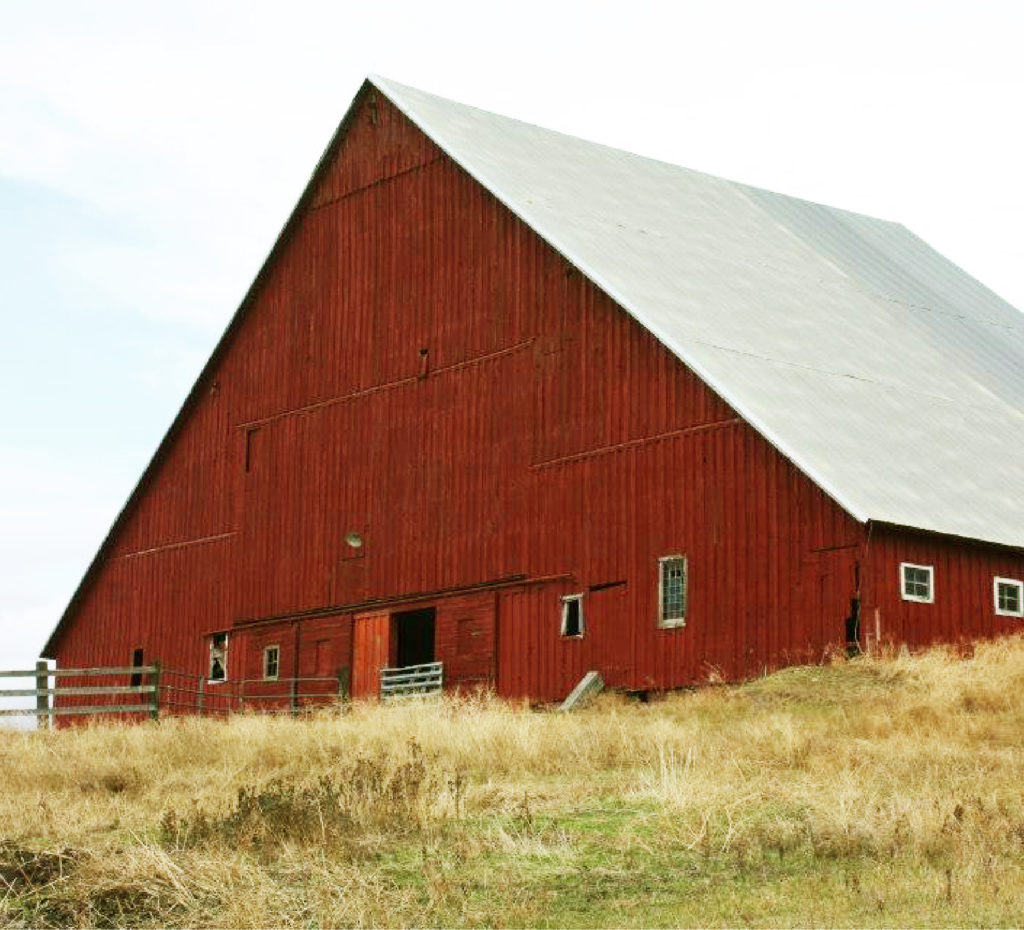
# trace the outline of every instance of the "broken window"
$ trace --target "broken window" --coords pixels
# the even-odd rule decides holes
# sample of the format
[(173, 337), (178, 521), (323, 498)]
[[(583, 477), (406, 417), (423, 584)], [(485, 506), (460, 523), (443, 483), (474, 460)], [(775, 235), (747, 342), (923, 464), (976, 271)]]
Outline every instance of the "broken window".
[(904, 600), (926, 603), (932, 603), (934, 599), (933, 582), (934, 570), (932, 566), (901, 563), (901, 586), (902, 596)]
[(209, 681), (214, 682), (225, 681), (227, 677), (227, 657), (228, 633), (215, 633), (210, 638)]
[(263, 678), (269, 680), (277, 680), (279, 672), (279, 645), (267, 645), (263, 651)]
[(995, 611), (997, 615), (1020, 617), (1024, 617), (1024, 581), (997, 577), (994, 581)]
[(682, 626), (685, 622), (687, 606), (687, 561), (685, 556), (676, 555), (659, 558), (659, 626), (666, 627)]
[(565, 637), (582, 637), (584, 632), (583, 609), (583, 594), (573, 594), (562, 597), (561, 635)]

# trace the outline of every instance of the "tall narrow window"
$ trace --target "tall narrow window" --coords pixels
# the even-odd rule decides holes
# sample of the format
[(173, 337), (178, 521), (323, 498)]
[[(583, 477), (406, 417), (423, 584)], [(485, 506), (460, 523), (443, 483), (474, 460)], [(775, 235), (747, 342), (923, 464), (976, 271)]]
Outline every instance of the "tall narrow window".
[(209, 682), (225, 681), (227, 677), (227, 659), (228, 633), (215, 633), (210, 638)]
[(685, 556), (676, 555), (659, 558), (659, 627), (676, 627), (685, 625), (687, 605), (687, 561)]
[(279, 645), (269, 645), (264, 648), (263, 655), (263, 677), (267, 680), (277, 680), (279, 673)]
[(901, 593), (904, 600), (926, 603), (932, 603), (934, 599), (934, 570), (932, 566), (920, 565), (909, 563), (901, 563)]
[(582, 637), (584, 633), (583, 594), (573, 594), (562, 597), (561, 633), (562, 637)]
[(997, 615), (1019, 617), (1024, 617), (1024, 581), (1012, 579), (995, 577), (994, 584), (995, 611)]

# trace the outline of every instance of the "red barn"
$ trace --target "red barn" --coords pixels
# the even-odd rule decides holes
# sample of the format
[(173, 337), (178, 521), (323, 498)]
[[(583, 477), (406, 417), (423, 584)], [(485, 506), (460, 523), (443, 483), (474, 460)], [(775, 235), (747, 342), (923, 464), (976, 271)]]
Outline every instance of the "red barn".
[(777, 195), (551, 132), (372, 77), (359, 91), (255, 281), (98, 553), (43, 652), (65, 667), (158, 662), (220, 682), (350, 673), (353, 695), (375, 694), (379, 667), (442, 662), (446, 686), (491, 685), (502, 695), (560, 700), (590, 668), (617, 689), (663, 689), (821, 658), (852, 643), (960, 641), (1018, 630), (1024, 606), (1024, 316), (899, 225)]

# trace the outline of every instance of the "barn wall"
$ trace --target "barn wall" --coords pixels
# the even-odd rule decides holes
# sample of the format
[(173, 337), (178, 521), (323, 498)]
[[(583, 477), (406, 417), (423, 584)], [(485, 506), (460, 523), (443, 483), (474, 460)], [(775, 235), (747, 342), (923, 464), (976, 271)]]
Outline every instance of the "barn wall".
[[(867, 550), (862, 627), (865, 636), (876, 637), (876, 626), (883, 642), (923, 646), (944, 642), (953, 643), (1014, 633), (1024, 632), (1024, 620), (995, 614), (993, 584), (995, 576), (1024, 580), (1024, 552), (898, 529), (877, 526), (872, 529)], [(934, 566), (934, 603), (928, 604), (903, 600), (901, 596), (900, 564), (904, 562)]]
[[(58, 645), (60, 664), (118, 661), (139, 645), (166, 665), (205, 671), (207, 634), (241, 624), (283, 617), (298, 639), (282, 638), (282, 668), (308, 669), (320, 641), (339, 664), (352, 652), (351, 614), (390, 599), (417, 599), (438, 607), (438, 650), (457, 682), (495, 675), (501, 693), (559, 699), (588, 668), (600, 668), (612, 685), (643, 690), (751, 674), (782, 663), (817, 658), (842, 639), (863, 530), (761, 439), (656, 340), (470, 179), (378, 94), (361, 102), (344, 142), (306, 202), (172, 445), (157, 463)], [(684, 553), (689, 560), (691, 610), (684, 628), (664, 631), (656, 626), (658, 557)], [(586, 634), (576, 641), (559, 636), (561, 595), (585, 595)], [(247, 633), (244, 675), (255, 675), (267, 627)], [(529, 583), (462, 601), (451, 595), (511, 578)], [(365, 545), (355, 550), (344, 539), (358, 531)], [(300, 619), (335, 607), (336, 618)]]
[[(856, 563), (860, 554), (861, 529), (743, 424), (737, 423), (583, 458), (560, 466), (543, 479), (538, 514), (561, 511), (557, 531), (538, 534), (537, 545), (552, 547), (551, 560), (571, 574), (565, 581), (503, 593), (499, 610), (499, 690), (553, 700), (564, 696), (588, 669), (599, 668), (610, 686), (639, 690), (667, 688), (706, 680), (735, 679), (794, 662), (819, 661), (844, 641), (844, 622), (856, 591)], [(686, 626), (674, 629), (658, 628), (658, 558), (674, 554), (687, 555), (689, 576), (689, 605)], [(583, 592), (586, 635), (580, 640), (558, 637), (561, 596)]]
[(110, 558), (98, 582), (91, 585), (75, 623), (69, 626), (61, 641), (58, 659), (62, 668), (129, 664), (133, 650), (142, 647), (147, 664), (156, 660), (171, 668), (205, 671), (208, 658), (204, 640), (209, 634), (230, 628), (231, 537), (225, 537)]

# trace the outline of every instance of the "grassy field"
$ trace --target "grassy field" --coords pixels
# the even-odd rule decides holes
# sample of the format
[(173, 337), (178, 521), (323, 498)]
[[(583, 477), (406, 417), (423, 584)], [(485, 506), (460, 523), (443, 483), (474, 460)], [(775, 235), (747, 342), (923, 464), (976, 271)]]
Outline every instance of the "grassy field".
[(189, 720), (35, 733), (0, 731), (0, 925), (5, 926), (704, 926), (1018, 926), (1024, 923), (1024, 641), (980, 645), (969, 659), (941, 651), (786, 670), (745, 685), (712, 687), (643, 704), (609, 694), (582, 712), (566, 716), (480, 698), (371, 706), (301, 720), (239, 716), (227, 722)]

